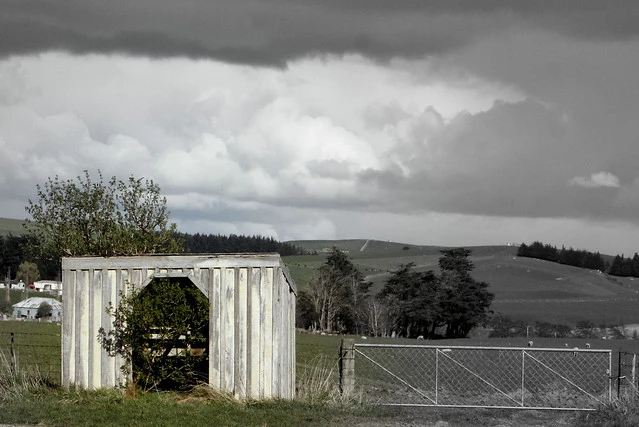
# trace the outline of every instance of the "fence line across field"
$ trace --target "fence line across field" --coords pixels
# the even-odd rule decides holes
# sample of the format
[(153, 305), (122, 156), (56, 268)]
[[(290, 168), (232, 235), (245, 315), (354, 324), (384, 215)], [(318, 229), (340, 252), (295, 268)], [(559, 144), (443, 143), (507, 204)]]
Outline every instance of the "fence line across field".
[(46, 336), (54, 337), (60, 341), (60, 334), (26, 333), (0, 332), (0, 351), (11, 372), (16, 372), (17, 370), (36, 369), (44, 376), (54, 383), (61, 383), (61, 342), (58, 344), (37, 344), (27, 341), (27, 343), (22, 342), (22, 339)]
[(342, 387), (347, 390), (357, 386), (374, 401), (384, 405), (409, 406), (468, 407), (525, 409), (589, 410), (612, 400), (612, 350), (594, 349), (464, 346), (410, 345), (390, 344), (359, 344), (347, 339), (343, 343), (340, 352)]

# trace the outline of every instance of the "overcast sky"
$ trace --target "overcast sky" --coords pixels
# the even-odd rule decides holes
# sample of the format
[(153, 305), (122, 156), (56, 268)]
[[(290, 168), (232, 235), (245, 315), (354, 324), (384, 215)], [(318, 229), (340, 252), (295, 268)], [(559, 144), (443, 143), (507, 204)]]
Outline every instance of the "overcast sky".
[(67, 179), (98, 168), (107, 176), (151, 178), (159, 184), (181, 232), (260, 234), (283, 240), (369, 238), (417, 244), (454, 246), (530, 242), (534, 240), (627, 256), (639, 250), (639, 1), (537, 1), (227, 0), (157, 0), (63, 1), (0, 0), (0, 153), (4, 163), (0, 170), (0, 217), (24, 219), (27, 200), (34, 197), (36, 184), (56, 175)]

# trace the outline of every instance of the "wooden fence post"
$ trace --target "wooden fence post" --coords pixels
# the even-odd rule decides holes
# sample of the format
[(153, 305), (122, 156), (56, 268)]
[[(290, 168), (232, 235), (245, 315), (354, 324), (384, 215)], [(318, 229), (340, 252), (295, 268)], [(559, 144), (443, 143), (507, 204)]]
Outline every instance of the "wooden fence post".
[(14, 338), (14, 334), (12, 331), (10, 334), (11, 343), (10, 348), (10, 354), (11, 362), (10, 360), (11, 367), (10, 367), (12, 374), (16, 375), (16, 359), (15, 355)]
[(342, 339), (339, 351), (339, 379), (340, 377), (339, 385), (340, 391), (343, 395), (347, 395), (353, 392), (355, 383), (354, 372), (355, 364), (354, 339)]

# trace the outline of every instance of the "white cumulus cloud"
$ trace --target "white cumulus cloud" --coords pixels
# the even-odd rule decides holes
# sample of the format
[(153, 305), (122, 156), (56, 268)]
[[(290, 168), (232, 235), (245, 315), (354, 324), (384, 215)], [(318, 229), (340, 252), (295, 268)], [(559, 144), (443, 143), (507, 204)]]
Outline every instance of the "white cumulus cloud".
[(600, 172), (591, 174), (589, 177), (577, 176), (571, 179), (569, 182), (570, 185), (583, 187), (590, 188), (599, 188), (603, 187), (614, 188), (619, 188), (620, 184), (619, 182), (619, 178), (613, 174), (609, 172), (602, 171)]

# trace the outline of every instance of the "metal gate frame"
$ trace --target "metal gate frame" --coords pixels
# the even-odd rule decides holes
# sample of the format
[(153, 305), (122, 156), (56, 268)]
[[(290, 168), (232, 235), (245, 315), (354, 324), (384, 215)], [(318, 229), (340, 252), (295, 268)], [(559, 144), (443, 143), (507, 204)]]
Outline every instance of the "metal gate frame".
[[(527, 364), (533, 363), (550, 373), (591, 399), (593, 404), (603, 404), (612, 401), (612, 350), (592, 349), (577, 349), (514, 347), (451, 346), (412, 345), (372, 344), (355, 343), (351, 340), (345, 340), (340, 355), (352, 358), (352, 364), (351, 369), (353, 377), (352, 384), (356, 383), (356, 370), (355, 355), (363, 358), (421, 397), (426, 403), (404, 403), (394, 402), (381, 404), (389, 406), (413, 406), (436, 407), (481, 408), (509, 409), (591, 411), (596, 408), (573, 405), (575, 407), (545, 406), (526, 406), (525, 385), (527, 370)], [(450, 356), (451, 352), (474, 352), (498, 352), (521, 353), (521, 362), (519, 374), (521, 387), (519, 399), (514, 399), (506, 390), (502, 390), (499, 385), (494, 384), (481, 372), (477, 372)], [(397, 372), (393, 372), (393, 367), (383, 365), (384, 361), (377, 361), (365, 352), (373, 348), (402, 349), (428, 351), (435, 351), (434, 394), (429, 396), (412, 383), (412, 378), (407, 378)], [(606, 376), (607, 384), (606, 397), (595, 396), (579, 385), (576, 381), (565, 376), (555, 367), (549, 365), (542, 360), (544, 354), (560, 354), (571, 353), (574, 358), (579, 354), (597, 354), (608, 355)], [(459, 404), (441, 403), (439, 393), (442, 382), (442, 362), (451, 362), (476, 381), (481, 382), (509, 401), (513, 405)], [(414, 366), (414, 371), (423, 370), (423, 366)]]

